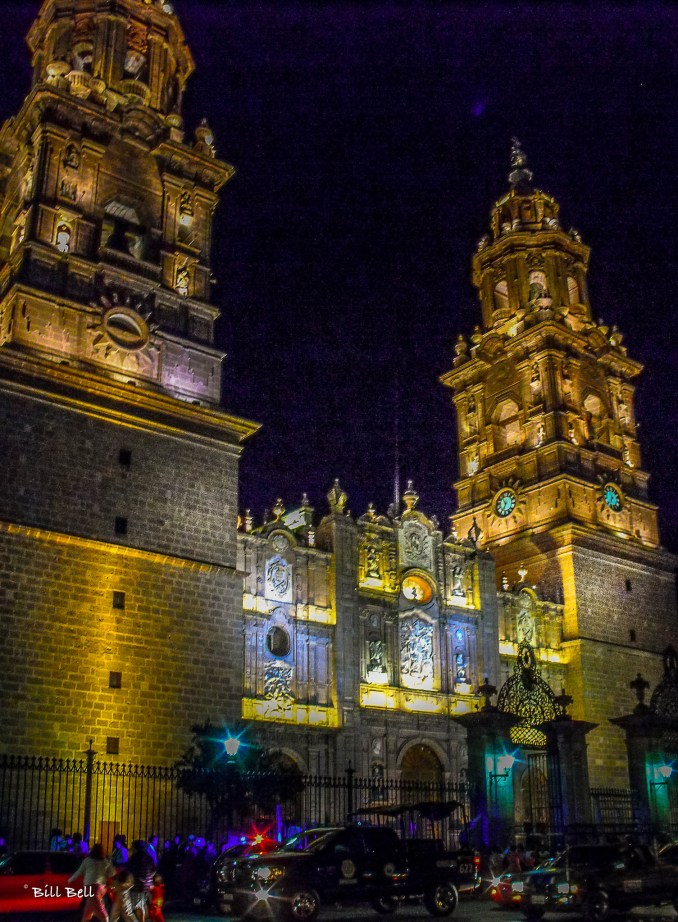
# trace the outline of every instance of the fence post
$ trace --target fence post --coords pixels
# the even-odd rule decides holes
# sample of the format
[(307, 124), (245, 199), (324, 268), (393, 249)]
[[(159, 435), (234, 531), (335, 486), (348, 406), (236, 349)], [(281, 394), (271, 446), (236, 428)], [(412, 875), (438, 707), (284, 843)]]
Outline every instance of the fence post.
[(93, 743), (93, 739), (89, 739), (89, 747), (86, 753), (87, 760), (86, 765), (86, 778), (85, 799), (84, 812), (83, 835), (83, 841), (89, 844), (91, 828), (92, 789), (94, 758), (96, 754), (92, 747)]
[(350, 759), (346, 770), (347, 784), (347, 820), (351, 820), (354, 811), (353, 784), (355, 769), (353, 769)]

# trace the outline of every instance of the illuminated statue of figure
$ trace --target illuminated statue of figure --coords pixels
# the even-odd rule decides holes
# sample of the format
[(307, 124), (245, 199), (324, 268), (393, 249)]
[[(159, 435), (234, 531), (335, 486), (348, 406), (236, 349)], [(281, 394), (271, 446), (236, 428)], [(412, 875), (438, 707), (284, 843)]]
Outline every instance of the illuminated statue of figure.
[(368, 643), (369, 657), (368, 672), (385, 673), (386, 669), (384, 659), (384, 643), (380, 640), (373, 640)]
[(380, 579), (378, 548), (375, 545), (369, 544), (366, 549), (366, 577)]
[(189, 284), (190, 278), (188, 270), (184, 268), (177, 273), (176, 284), (176, 291), (181, 295), (185, 297), (188, 296), (189, 290)]
[(462, 597), (465, 595), (464, 586), (463, 587), (465, 568), (462, 566), (455, 566), (452, 571), (452, 585), (451, 592), (452, 596), (457, 596)]
[(456, 672), (455, 677), (455, 682), (459, 684), (467, 684), (468, 680), (464, 651), (458, 651), (455, 655)]

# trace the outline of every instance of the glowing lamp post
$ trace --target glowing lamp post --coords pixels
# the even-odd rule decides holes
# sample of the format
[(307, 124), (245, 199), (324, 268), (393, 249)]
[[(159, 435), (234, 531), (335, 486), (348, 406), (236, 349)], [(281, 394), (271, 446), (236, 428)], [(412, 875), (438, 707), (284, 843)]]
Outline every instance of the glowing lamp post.
[(230, 830), (232, 833), (235, 825), (234, 782), (234, 774), (237, 770), (236, 763), (236, 757), (239, 751), (241, 744), (240, 739), (236, 736), (229, 734), (224, 741), (224, 748), (228, 757), (226, 766)]
[(650, 779), (649, 784), (654, 811), (655, 821), (661, 825), (662, 821), (666, 821), (669, 808), (668, 786), (673, 772), (673, 766), (666, 764), (662, 764), (654, 767), (654, 779)]
[(490, 787), (494, 781), (496, 783), (508, 779), (512, 767), (515, 761), (515, 757), (512, 755), (505, 755), (497, 758), (497, 767), (498, 771), (489, 773)]
[(237, 737), (229, 736), (224, 742), (224, 747), (226, 752), (230, 759), (234, 758), (237, 754), (239, 750), (241, 743)]

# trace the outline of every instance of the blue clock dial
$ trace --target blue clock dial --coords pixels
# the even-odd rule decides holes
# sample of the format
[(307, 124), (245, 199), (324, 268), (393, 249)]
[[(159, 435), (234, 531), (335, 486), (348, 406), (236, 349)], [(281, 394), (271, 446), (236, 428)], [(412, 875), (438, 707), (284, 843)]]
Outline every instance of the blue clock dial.
[(607, 484), (604, 489), (603, 497), (605, 503), (610, 510), (614, 512), (620, 512), (623, 506), (622, 497), (620, 492), (616, 486), (612, 484)]
[(504, 518), (510, 515), (516, 507), (516, 495), (512, 490), (506, 489), (501, 492), (497, 497), (495, 503), (495, 510), (497, 515)]

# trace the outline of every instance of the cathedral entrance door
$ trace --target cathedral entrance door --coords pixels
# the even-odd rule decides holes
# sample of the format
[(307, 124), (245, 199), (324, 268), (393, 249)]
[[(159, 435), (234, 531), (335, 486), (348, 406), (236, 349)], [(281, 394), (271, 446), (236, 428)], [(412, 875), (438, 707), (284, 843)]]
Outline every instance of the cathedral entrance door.
[(514, 783), (515, 825), (517, 834), (536, 832), (547, 829), (550, 824), (549, 793), (549, 777), (546, 751), (528, 751), (521, 754), (518, 771), (514, 770)]

